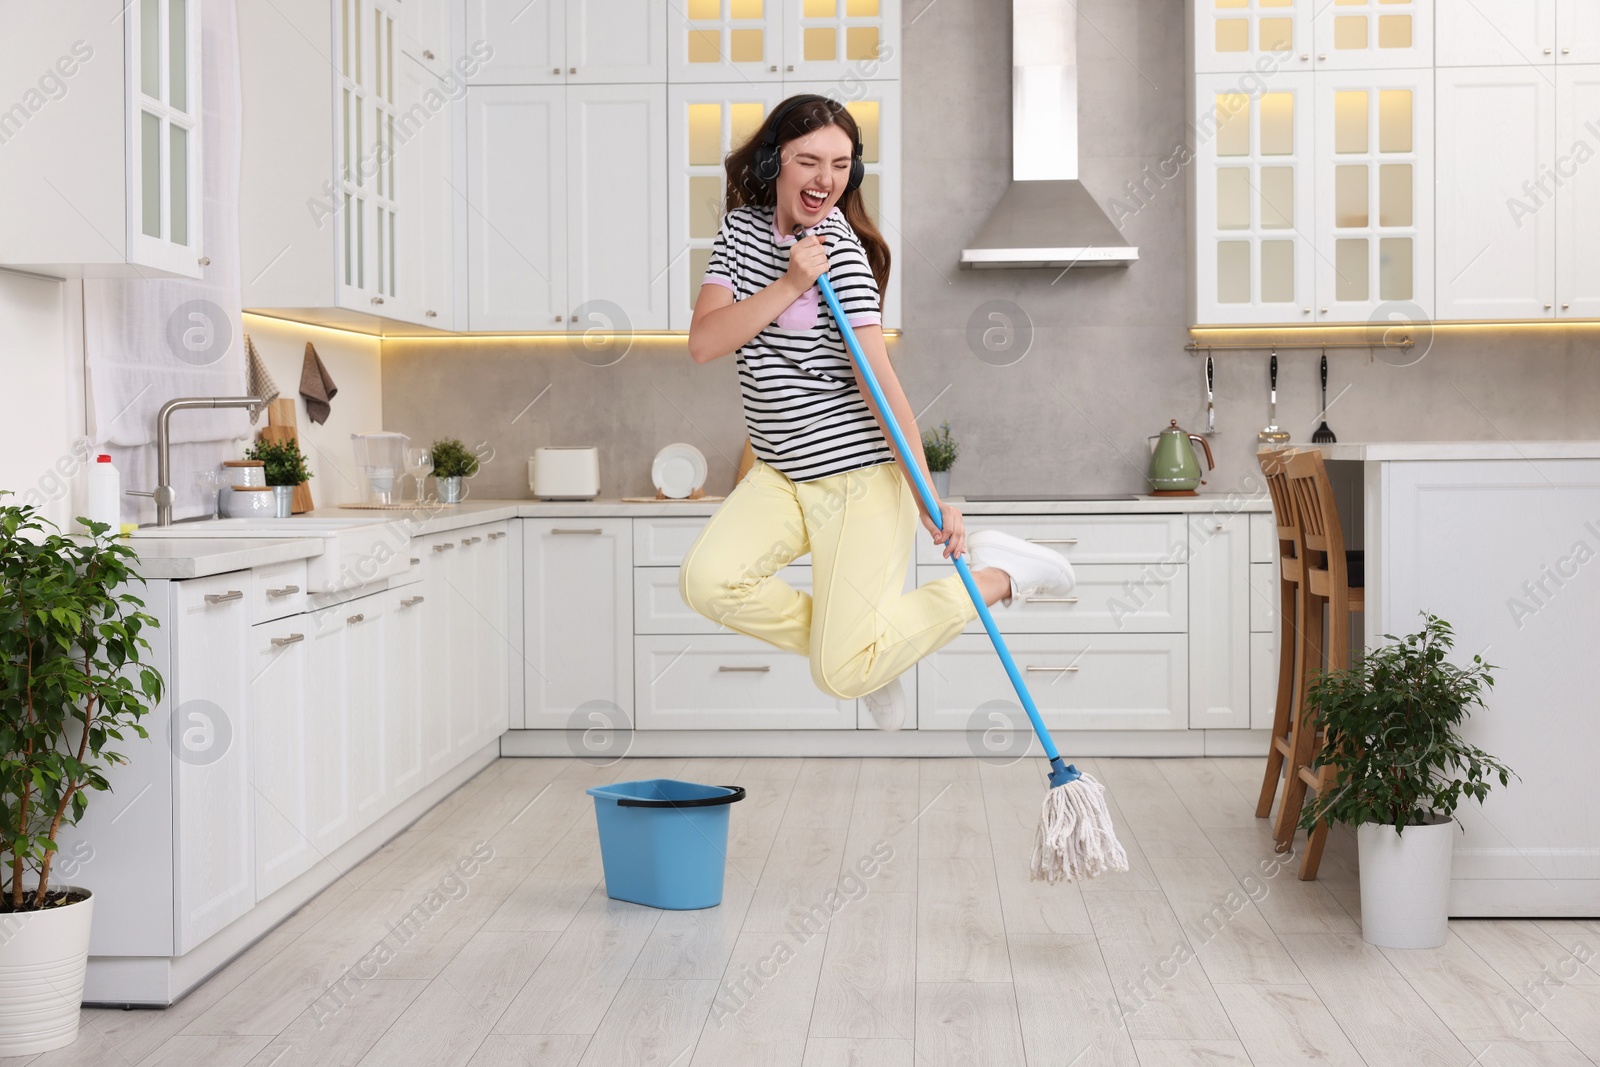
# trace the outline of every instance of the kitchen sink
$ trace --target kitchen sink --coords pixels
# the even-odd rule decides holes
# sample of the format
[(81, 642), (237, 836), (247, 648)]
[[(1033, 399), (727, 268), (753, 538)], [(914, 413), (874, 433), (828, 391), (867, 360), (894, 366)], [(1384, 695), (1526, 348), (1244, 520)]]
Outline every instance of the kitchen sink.
[(131, 532), (130, 538), (223, 539), (304, 537), (323, 540), (323, 553), (307, 560), (309, 593), (316, 594), (340, 593), (403, 573), (410, 568), (409, 534), (403, 524), (386, 519), (368, 518), (226, 518), (177, 523), (166, 527), (141, 527)]

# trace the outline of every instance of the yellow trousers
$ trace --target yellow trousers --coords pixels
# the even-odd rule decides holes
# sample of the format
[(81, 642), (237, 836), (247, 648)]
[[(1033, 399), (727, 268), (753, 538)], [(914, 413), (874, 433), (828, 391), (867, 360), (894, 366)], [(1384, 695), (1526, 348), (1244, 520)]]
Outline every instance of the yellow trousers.
[[(850, 699), (876, 690), (958, 635), (978, 613), (955, 573), (905, 593), (903, 587), (919, 522), (912, 491), (895, 464), (888, 463), (799, 483), (759, 460), (712, 517), (682, 561), (679, 593), (693, 610), (729, 628), (808, 657), (816, 686), (835, 697)], [(814, 592), (807, 596), (777, 576), (778, 570), (810, 551)]]

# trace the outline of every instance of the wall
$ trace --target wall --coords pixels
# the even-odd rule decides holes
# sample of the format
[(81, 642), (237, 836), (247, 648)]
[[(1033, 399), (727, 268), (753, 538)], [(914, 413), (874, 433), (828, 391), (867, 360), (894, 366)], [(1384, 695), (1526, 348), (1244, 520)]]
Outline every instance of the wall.
[(40, 507), (43, 516), (65, 531), (83, 502), (73, 494), (85, 459), (73, 444), (84, 432), (83, 374), (81, 339), (81, 303), (78, 284), (38, 279), (0, 271), (0, 406), (0, 487), (17, 495), (1, 499), (7, 504), (30, 504)]
[[(295, 398), (298, 439), (313, 476), (310, 483), (314, 506), (327, 506), (359, 500), (363, 489), (350, 440), (351, 433), (384, 429), (379, 341), (353, 333), (246, 314), (242, 320), (282, 398)], [(331, 401), (328, 421), (320, 426), (310, 420), (299, 388), (307, 341), (312, 343), (339, 392)], [(264, 413), (256, 424), (257, 431), (267, 423)]]
[[(955, 261), (1009, 181), (1010, 23), (1005, 4), (935, 3), (907, 5), (903, 45), (903, 220), (897, 269), (902, 272), (906, 330), (890, 351), (923, 427), (949, 419), (964, 451), (952, 475), (952, 492), (1141, 492), (1148, 437), (1174, 419), (1196, 433), (1204, 427), (1203, 360), (1186, 354), (1188, 281), (1187, 208), (1183, 179), (1147, 191), (1141, 208), (1122, 222), (1142, 259), (1126, 270), (962, 272)], [(385, 342), (384, 425), (430, 439), (446, 432), (494, 450), (475, 490), (485, 496), (527, 496), (524, 457), (538, 444), (600, 444), (604, 495), (649, 493), (649, 462), (657, 448), (680, 439), (701, 448), (711, 466), (709, 490), (723, 493), (730, 485), (744, 434), (732, 361), (695, 367), (678, 343), (640, 344), (614, 367), (592, 367), (556, 345), (485, 342)], [(1330, 401), (1329, 423), (1342, 440), (1600, 438), (1600, 331), (1440, 329), (1418, 362), (1402, 367), (1356, 350), (1330, 352)], [(1104, 205), (1185, 138), (1184, 5), (1180, 0), (1082, 0), (1079, 22), (1081, 177)], [(1254, 473), (1255, 434), (1267, 421), (1267, 353), (1223, 352), (1217, 358), (1217, 473), (1207, 488), (1229, 490)], [(1278, 423), (1308, 441), (1320, 412), (1314, 350), (1282, 355)], [(1031, 327), (1032, 345), (1016, 363), (968, 343), (968, 326), (983, 303), (1009, 301)]]

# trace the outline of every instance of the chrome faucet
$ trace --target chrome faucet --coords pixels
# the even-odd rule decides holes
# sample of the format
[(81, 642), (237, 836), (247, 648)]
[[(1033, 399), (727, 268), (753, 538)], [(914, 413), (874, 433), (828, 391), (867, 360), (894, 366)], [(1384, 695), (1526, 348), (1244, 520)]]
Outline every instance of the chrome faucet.
[(157, 416), (158, 484), (153, 491), (127, 490), (126, 495), (148, 497), (154, 499), (156, 510), (156, 525), (162, 527), (172, 526), (172, 510), (177, 496), (170, 482), (170, 417), (175, 411), (183, 409), (234, 408), (250, 408), (253, 419), (265, 402), (260, 397), (243, 396), (239, 397), (199, 397), (177, 398), (164, 403)]

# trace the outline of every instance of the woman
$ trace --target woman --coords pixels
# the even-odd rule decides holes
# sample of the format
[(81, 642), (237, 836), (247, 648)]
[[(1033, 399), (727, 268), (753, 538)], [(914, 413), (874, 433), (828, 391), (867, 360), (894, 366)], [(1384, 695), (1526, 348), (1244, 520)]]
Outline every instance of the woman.
[[(863, 696), (879, 728), (898, 729), (907, 711), (898, 675), (959, 634), (977, 613), (956, 574), (903, 593), (917, 515), (947, 558), (965, 554), (986, 604), (1010, 603), (1015, 595), (1063, 595), (1073, 587), (1072, 568), (1061, 555), (995, 530), (967, 534), (958, 508), (940, 501), (943, 529), (934, 523), (911, 488), (908, 459), (927, 472), (915, 419), (887, 355), (881, 325), (880, 295), (889, 280), (889, 251), (861, 201), (860, 133), (849, 111), (827, 98), (807, 94), (790, 98), (775, 108), (749, 141), (728, 156), (726, 210), (692, 317), (688, 349), (698, 364), (736, 353), (747, 427), (757, 461), (709, 521), (681, 564), (680, 592), (692, 609), (732, 629), (810, 658), (813, 680), (824, 692), (846, 699)], [(867, 400), (836, 323), (814, 284), (825, 270), (915, 456), (895, 457), (877, 414)], [(812, 558), (813, 593), (798, 592), (776, 575), (782, 567), (809, 551)]]

